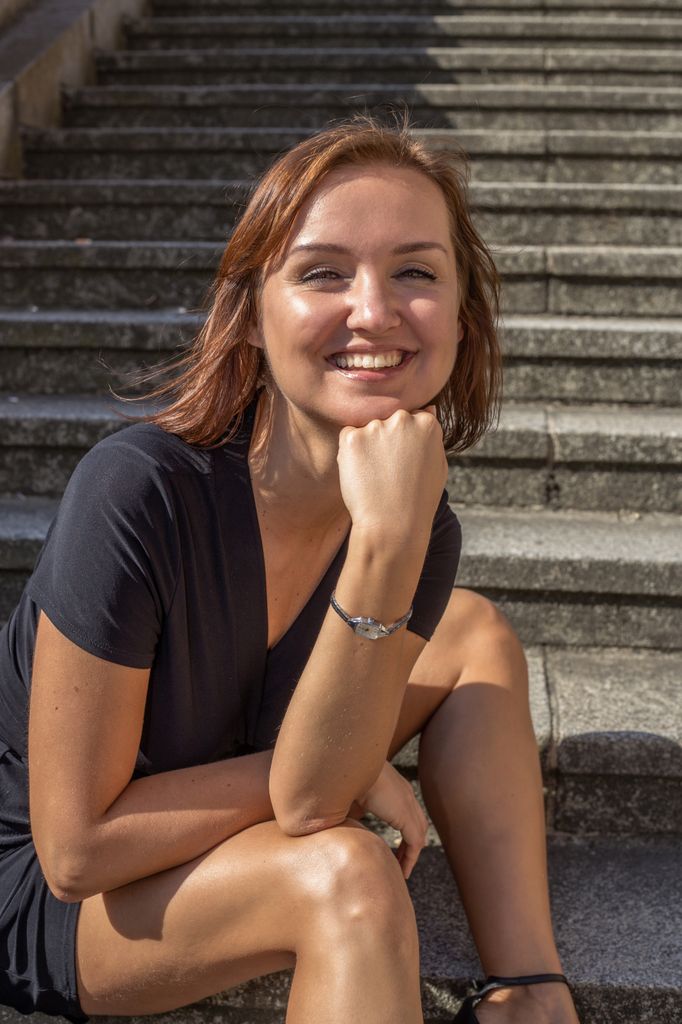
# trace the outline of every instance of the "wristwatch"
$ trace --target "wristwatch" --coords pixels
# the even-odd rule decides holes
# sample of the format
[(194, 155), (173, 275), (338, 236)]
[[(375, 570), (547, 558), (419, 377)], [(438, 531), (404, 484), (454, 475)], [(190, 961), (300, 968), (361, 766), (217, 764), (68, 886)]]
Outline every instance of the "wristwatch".
[(389, 625), (385, 625), (375, 618), (361, 616), (351, 617), (340, 607), (333, 592), (330, 598), (330, 603), (334, 609), (356, 634), (364, 638), (374, 640), (391, 635), (408, 622), (413, 612), (413, 607), (402, 617)]

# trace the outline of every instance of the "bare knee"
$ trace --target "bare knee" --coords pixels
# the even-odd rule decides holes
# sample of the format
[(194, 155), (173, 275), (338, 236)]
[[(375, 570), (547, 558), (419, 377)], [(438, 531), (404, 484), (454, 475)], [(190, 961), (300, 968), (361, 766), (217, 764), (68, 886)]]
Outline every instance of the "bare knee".
[(490, 599), (469, 589), (456, 587), (453, 592), (434, 637), (442, 644), (457, 652), (457, 671), (453, 680), (453, 687), (469, 681), (486, 681), (495, 682), (519, 693), (522, 698), (527, 699), (528, 685), (528, 669), (523, 647), (515, 630), (505, 613)]
[(413, 949), (416, 930), (413, 906), (398, 861), (384, 840), (350, 818), (340, 825), (305, 837), (297, 837), (294, 842), (303, 842), (305, 865), (300, 881), (310, 903), (324, 923), (326, 929), (355, 931), (359, 928), (375, 935), (379, 932), (408, 939), (408, 945)]

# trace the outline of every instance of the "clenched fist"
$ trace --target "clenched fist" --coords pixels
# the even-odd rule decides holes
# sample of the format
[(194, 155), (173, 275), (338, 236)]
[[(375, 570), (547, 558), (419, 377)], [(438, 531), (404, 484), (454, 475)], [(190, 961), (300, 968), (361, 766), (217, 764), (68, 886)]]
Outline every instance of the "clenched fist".
[(372, 420), (363, 427), (344, 427), (339, 434), (338, 463), (342, 496), (351, 517), (353, 530), (374, 533), (378, 539), (384, 537), (421, 540), (429, 537), (434, 516), (447, 478), (448, 466), (443, 444), (442, 430), (435, 415), (435, 405), (412, 413), (400, 409), (385, 420)]

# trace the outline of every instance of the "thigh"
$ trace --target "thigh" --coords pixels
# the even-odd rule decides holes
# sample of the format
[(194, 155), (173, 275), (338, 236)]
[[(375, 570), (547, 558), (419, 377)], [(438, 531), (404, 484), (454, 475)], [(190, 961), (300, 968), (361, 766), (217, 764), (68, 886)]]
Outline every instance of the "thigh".
[(455, 587), (439, 624), (417, 660), (409, 679), (388, 755), (389, 760), (411, 739), (422, 731), (433, 715), (456, 686), (464, 684), (468, 678), (485, 677), (502, 681), (506, 678), (507, 649), (513, 646), (520, 651), (520, 645), (508, 620), (492, 601), (466, 588)]
[[(263, 822), (236, 834), (190, 862), (82, 901), (80, 909), (76, 955), (79, 999), (85, 1014), (138, 1015), (167, 1011), (230, 988), (252, 978), (295, 966), (297, 950), (307, 935), (314, 936), (320, 907), (344, 871), (357, 874), (361, 866), (380, 890), (384, 873), (388, 879), (389, 898), (404, 885), (399, 867), (385, 843), (355, 821), (348, 820), (335, 828), (299, 838), (285, 835), (275, 821)], [(344, 905), (345, 894), (342, 890), (336, 903)]]

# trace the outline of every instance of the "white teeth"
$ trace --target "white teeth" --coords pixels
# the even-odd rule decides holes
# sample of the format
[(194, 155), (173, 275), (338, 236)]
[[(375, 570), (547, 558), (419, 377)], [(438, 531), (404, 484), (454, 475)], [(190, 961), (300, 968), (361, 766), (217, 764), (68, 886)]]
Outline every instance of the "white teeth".
[(334, 361), (339, 368), (353, 368), (374, 369), (398, 366), (403, 361), (404, 353), (399, 351), (394, 352), (382, 353), (375, 356), (365, 353), (361, 354), (355, 353), (350, 353), (346, 355), (338, 355), (333, 357)]

